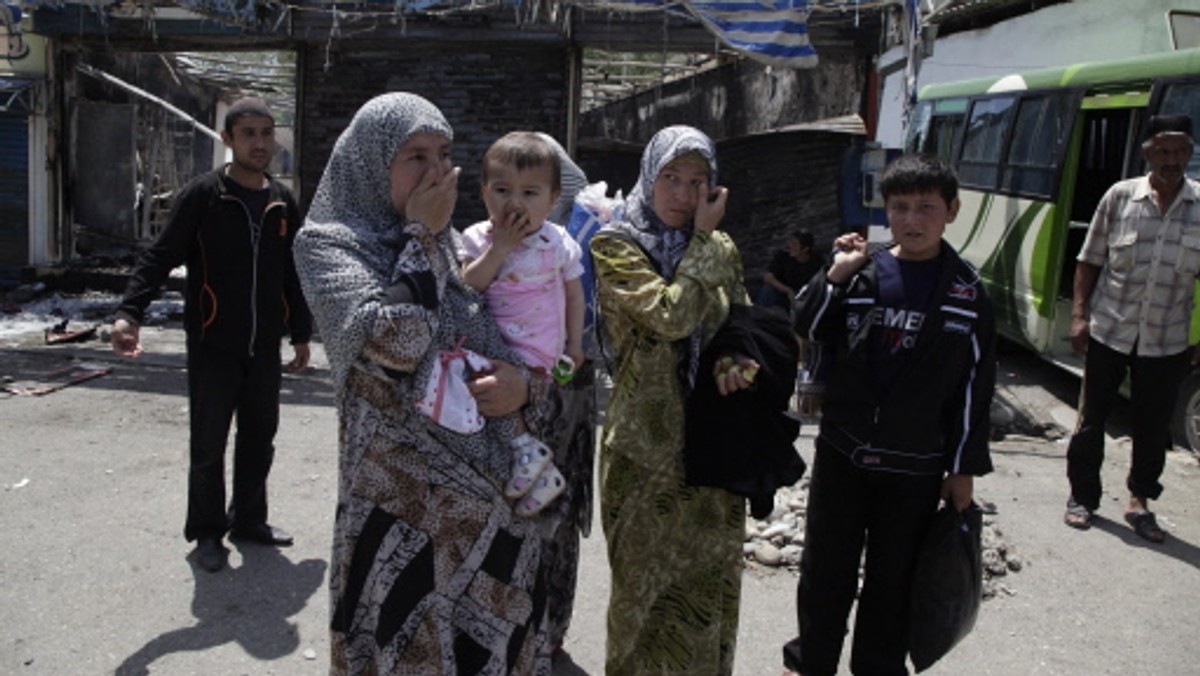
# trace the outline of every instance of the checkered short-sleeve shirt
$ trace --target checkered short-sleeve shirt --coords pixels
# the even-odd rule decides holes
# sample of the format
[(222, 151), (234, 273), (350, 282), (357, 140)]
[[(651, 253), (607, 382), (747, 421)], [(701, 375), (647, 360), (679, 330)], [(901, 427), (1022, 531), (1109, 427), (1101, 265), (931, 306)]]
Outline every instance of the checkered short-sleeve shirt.
[(1187, 178), (1177, 198), (1163, 215), (1155, 200), (1147, 176), (1120, 181), (1110, 188), (1099, 204), (1077, 260), (1102, 268), (1089, 302), (1089, 334), (1104, 345), (1126, 354), (1131, 354), (1136, 344), (1139, 356), (1164, 356), (1177, 354), (1187, 349), (1194, 293), (1200, 270), (1200, 183)]

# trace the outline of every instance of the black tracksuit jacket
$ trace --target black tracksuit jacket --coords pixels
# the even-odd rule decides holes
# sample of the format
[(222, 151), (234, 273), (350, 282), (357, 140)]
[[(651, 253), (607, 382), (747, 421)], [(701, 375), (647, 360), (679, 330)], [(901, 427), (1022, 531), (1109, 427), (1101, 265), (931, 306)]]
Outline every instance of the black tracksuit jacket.
[(172, 269), (186, 262), (185, 327), (190, 343), (199, 343), (249, 357), (264, 349), (277, 350), (282, 337), (289, 334), (292, 345), (310, 341), (313, 321), (299, 284), (291, 249), (295, 234), (302, 222), (293, 196), (288, 188), (269, 177), (269, 199), (263, 214), (252, 215), (246, 205), (229, 191), (224, 167), (196, 177), (183, 188), (176, 199), (169, 222), (153, 243), (142, 252), (116, 315), (141, 324), (146, 307), (157, 295)]
[[(833, 363), (822, 403), (820, 435), (861, 467), (910, 474), (952, 473), (979, 476), (992, 471), (988, 447), (990, 406), (995, 386), (995, 329), (992, 309), (976, 270), (943, 241), (941, 276), (924, 324), (901, 372), (887, 391), (878, 394), (869, 359), (869, 336), (878, 299), (877, 269), (872, 259), (844, 287), (829, 283), (823, 270), (798, 295), (794, 318), (797, 335), (833, 347)], [(877, 256), (882, 247), (872, 245), (870, 253)]]

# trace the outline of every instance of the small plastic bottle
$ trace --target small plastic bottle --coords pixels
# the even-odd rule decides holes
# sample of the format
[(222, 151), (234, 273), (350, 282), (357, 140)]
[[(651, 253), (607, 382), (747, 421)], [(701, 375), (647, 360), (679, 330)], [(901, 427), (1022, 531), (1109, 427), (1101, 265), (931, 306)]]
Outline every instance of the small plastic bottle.
[(551, 371), (551, 376), (558, 384), (563, 385), (569, 383), (574, 377), (575, 362), (566, 354), (560, 356)]

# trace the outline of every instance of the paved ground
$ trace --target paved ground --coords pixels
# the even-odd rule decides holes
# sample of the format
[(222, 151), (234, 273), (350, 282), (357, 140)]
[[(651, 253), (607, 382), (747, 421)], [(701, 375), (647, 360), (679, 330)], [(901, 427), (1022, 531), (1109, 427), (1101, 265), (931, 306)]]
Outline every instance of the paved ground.
[[(0, 375), (20, 379), (76, 359), (114, 366), (109, 374), (41, 397), (0, 397), (0, 674), (322, 674), (327, 668), (327, 573), (336, 468), (336, 421), (324, 370), (285, 379), (284, 411), (271, 487), (272, 520), (296, 534), (297, 546), (281, 550), (249, 545), (233, 551), (230, 568), (214, 576), (195, 568), (181, 534), (185, 503), (186, 403), (179, 330), (146, 329), (143, 339), (149, 353), (139, 363), (116, 361), (101, 343), (0, 348)], [(1196, 674), (1200, 648), (1200, 467), (1191, 453), (1171, 453), (1164, 479), (1166, 494), (1155, 507), (1172, 536), (1160, 547), (1138, 541), (1120, 519), (1128, 454), (1118, 423), (1105, 468), (1107, 495), (1098, 526), (1085, 533), (1061, 525), (1065, 488), (1062, 441), (1013, 437), (994, 444), (996, 472), (976, 484), (979, 496), (998, 504), (998, 527), (1027, 564), (1005, 582), (1012, 593), (985, 603), (975, 630), (953, 653), (926, 673), (988, 675)], [(779, 647), (794, 633), (794, 573), (748, 569), (744, 577), (742, 620), (736, 675), (779, 674)], [(603, 539), (598, 532), (585, 542), (575, 619), (558, 675), (603, 674), (604, 616), (608, 589)], [(1023, 354), (1004, 356), (1002, 394), (1020, 410), (1043, 423), (1071, 424), (1075, 382)], [(807, 429), (797, 444), (811, 460), (811, 438)]]

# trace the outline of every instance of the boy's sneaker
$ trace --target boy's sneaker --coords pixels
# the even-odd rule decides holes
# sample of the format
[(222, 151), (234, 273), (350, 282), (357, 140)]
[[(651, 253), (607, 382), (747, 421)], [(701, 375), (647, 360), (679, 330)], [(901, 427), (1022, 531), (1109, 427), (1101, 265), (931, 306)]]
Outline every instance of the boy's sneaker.
[(546, 466), (550, 463), (552, 456), (551, 450), (538, 440), (527, 433), (524, 433), (512, 440), (513, 452), (513, 464), (510, 478), (505, 488), (505, 496), (510, 499), (516, 499), (522, 497), (532, 489), (535, 481)]
[(532, 489), (515, 507), (514, 512), (521, 517), (529, 517), (538, 513), (565, 490), (565, 478), (554, 465), (551, 463), (546, 465), (542, 472), (535, 480)]

